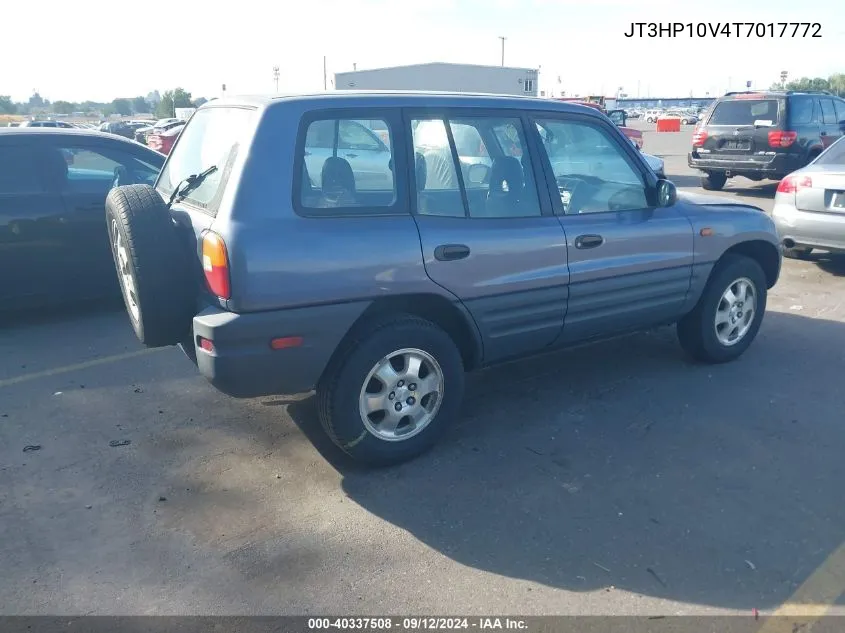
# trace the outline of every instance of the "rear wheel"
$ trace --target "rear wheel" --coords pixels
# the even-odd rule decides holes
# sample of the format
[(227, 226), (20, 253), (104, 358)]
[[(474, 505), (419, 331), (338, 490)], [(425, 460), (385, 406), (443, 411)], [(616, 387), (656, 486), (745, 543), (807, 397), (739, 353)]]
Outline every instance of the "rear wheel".
[(447, 429), (459, 410), (464, 388), (464, 369), (459, 351), (452, 339), (435, 324), (415, 316), (398, 315), (368, 326), (349, 346), (346, 352), (329, 370), (317, 390), (318, 413), (323, 427), (334, 443), (355, 459), (371, 465), (385, 465), (409, 460), (429, 449)]
[(182, 248), (169, 211), (156, 190), (147, 185), (130, 185), (111, 189), (106, 200), (106, 218), (112, 252), (119, 282), (130, 321), (138, 339), (147, 347), (159, 347), (178, 344), (190, 329), (195, 306), (195, 295), (189, 260)]
[(727, 178), (726, 174), (719, 172), (705, 172), (705, 175), (701, 177), (701, 185), (704, 190), (721, 190), (724, 186), (726, 184)]
[(677, 333), (682, 347), (691, 356), (700, 361), (710, 363), (721, 363), (734, 360), (744, 353), (756, 336), (761, 325), (767, 302), (767, 287), (765, 275), (760, 265), (754, 260), (746, 256), (727, 254), (720, 260), (695, 308), (677, 324)]

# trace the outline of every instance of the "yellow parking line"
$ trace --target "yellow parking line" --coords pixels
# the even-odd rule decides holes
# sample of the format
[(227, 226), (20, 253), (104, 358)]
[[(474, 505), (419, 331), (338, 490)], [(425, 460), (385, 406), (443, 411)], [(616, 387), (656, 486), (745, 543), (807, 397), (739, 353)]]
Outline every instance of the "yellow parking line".
[(113, 355), (73, 364), (58, 367), (37, 372), (28, 373), (6, 379), (0, 380), (0, 388), (6, 387), (30, 381), (85, 369), (145, 355), (167, 348), (145, 348), (145, 349)]
[(778, 633), (782, 632), (792, 633), (795, 624), (807, 624), (817, 620), (829, 612), (840, 596), (845, 594), (845, 543), (843, 543), (818, 567), (783, 605), (779, 607), (759, 630), (758, 633)]

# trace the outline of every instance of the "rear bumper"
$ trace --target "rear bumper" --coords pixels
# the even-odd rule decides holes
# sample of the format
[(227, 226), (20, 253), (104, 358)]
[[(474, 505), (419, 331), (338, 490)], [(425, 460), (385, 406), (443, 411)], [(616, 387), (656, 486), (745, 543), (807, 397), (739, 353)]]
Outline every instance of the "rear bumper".
[(770, 178), (780, 178), (804, 166), (805, 162), (802, 156), (794, 154), (776, 154), (770, 157), (740, 156), (723, 156), (717, 157), (707, 154), (699, 154), (694, 151), (688, 154), (688, 165), (695, 169), (718, 172), (728, 172), (732, 175), (743, 175), (747, 174)]
[(838, 252), (845, 252), (845, 214), (808, 212), (798, 210), (791, 204), (776, 202), (772, 212), (772, 216), (781, 240), (800, 247), (809, 247)]
[[(197, 366), (201, 374), (219, 390), (233, 397), (246, 398), (270, 395), (301, 393), (314, 389), (335, 350), (351, 326), (366, 308), (367, 302), (351, 303), (254, 313), (237, 314), (212, 307), (207, 308), (194, 317), (192, 340), (181, 345), (186, 354)], [(270, 348), (270, 340), (281, 337), (302, 337), (302, 345), (276, 350)], [(212, 341), (213, 351), (204, 350), (199, 344), (201, 338)]]

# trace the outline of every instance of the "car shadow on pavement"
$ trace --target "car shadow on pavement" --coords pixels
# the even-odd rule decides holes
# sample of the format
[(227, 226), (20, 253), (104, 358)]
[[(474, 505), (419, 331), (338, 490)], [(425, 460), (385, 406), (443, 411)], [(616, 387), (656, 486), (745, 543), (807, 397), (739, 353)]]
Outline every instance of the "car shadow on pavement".
[(818, 266), (822, 270), (837, 277), (841, 277), (845, 276), (845, 254), (813, 253), (810, 261), (814, 261)]
[(679, 601), (746, 610), (780, 605), (841, 543), (845, 530), (845, 506), (839, 502), (845, 470), (840, 448), (845, 442), (845, 430), (833, 399), (841, 392), (841, 343), (845, 341), (844, 323), (769, 311), (757, 341), (740, 360), (717, 367), (686, 361), (669, 328), (499, 366), (471, 375), (461, 421), (434, 450), (411, 462), (391, 468), (367, 471), (352, 465), (325, 437), (317, 423), (313, 398), (289, 404), (289, 415), (343, 476), (343, 489), (348, 498), (458, 563), (486, 572), (574, 591), (625, 591)]

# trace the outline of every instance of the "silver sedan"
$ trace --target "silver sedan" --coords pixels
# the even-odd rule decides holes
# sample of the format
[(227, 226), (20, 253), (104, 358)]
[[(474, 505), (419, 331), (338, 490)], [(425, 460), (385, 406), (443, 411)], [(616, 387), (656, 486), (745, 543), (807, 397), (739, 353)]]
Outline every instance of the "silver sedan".
[(788, 175), (779, 184), (772, 213), (786, 256), (797, 258), (807, 258), (814, 249), (845, 254), (845, 136), (831, 145), (807, 166)]

